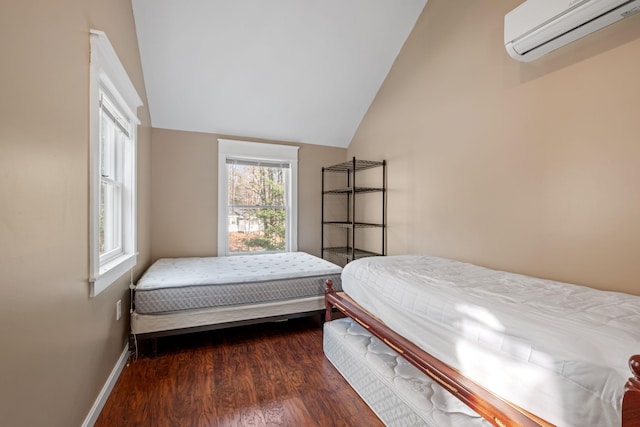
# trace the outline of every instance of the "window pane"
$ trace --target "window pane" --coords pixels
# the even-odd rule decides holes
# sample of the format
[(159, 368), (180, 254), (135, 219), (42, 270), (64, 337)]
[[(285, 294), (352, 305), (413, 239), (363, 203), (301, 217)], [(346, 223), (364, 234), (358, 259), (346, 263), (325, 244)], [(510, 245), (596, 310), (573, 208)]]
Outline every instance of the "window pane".
[(285, 177), (288, 169), (272, 167), (253, 166), (233, 164), (227, 165), (229, 181), (229, 205), (255, 206), (256, 205), (274, 205), (283, 206), (285, 198)]
[(128, 137), (116, 123), (113, 112), (108, 111), (109, 102), (103, 97), (104, 102), (101, 106), (100, 123), (100, 156), (101, 178), (99, 213), (99, 253), (103, 262), (122, 253), (122, 210), (121, 189), (123, 185), (122, 176), (122, 169), (125, 141)]
[(102, 110), (101, 115), (101, 145), (100, 150), (101, 176), (114, 178), (114, 152), (115, 148), (114, 133), (114, 126), (110, 118)]
[(115, 185), (103, 181), (101, 185), (100, 200), (99, 254), (102, 255), (114, 251), (118, 253), (121, 247), (122, 235), (121, 237), (120, 202), (120, 189)]
[(277, 167), (268, 167), (237, 164), (228, 164), (227, 169), (229, 181), (228, 220), (228, 234), (229, 253), (265, 251), (281, 251), (286, 250), (286, 219), (285, 192), (288, 169)]
[(229, 253), (268, 251), (282, 251), (286, 249), (285, 240), (285, 222), (286, 212), (284, 207), (280, 208), (236, 208), (230, 207), (228, 215), (229, 221)]

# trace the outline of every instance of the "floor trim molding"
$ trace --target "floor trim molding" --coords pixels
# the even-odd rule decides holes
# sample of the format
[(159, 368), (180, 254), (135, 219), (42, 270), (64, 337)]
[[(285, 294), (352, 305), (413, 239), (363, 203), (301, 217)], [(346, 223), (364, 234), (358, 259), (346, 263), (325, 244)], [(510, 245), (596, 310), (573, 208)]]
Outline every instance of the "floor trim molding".
[(104, 385), (81, 427), (93, 427), (110, 394), (127, 362), (129, 357), (129, 349), (127, 344), (124, 349), (121, 355)]

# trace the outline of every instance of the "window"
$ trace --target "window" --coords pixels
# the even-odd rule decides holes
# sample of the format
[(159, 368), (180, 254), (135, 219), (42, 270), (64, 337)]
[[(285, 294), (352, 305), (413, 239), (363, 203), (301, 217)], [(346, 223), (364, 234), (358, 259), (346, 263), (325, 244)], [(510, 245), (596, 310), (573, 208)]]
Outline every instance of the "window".
[(219, 184), (218, 255), (249, 253), (280, 252), (297, 250), (297, 153), (299, 147), (219, 139)]
[(139, 122), (135, 112), (142, 103), (104, 32), (91, 30), (90, 99), (90, 271), (91, 297), (97, 295), (134, 266), (136, 261), (136, 132)]

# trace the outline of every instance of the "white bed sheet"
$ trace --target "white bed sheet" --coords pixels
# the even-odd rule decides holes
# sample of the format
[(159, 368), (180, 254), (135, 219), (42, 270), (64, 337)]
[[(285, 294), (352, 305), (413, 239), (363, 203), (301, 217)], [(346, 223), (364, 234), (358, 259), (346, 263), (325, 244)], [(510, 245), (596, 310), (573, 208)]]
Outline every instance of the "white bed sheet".
[(348, 263), (342, 274), (342, 285), (345, 292), (362, 306), (402, 335), (486, 388), (559, 426), (619, 426), (621, 401), (625, 381), (630, 375), (627, 365), (628, 358), (640, 350), (640, 297), (620, 293), (600, 291), (584, 287), (498, 271), (443, 258), (407, 255), (402, 256), (367, 258)]

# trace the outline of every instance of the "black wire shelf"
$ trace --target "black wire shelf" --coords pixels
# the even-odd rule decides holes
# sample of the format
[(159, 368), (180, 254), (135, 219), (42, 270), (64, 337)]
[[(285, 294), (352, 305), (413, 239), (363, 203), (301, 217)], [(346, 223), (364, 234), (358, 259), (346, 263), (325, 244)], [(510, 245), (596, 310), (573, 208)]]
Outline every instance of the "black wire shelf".
[[(359, 258), (386, 255), (386, 161), (357, 160), (354, 156), (351, 160), (322, 168), (322, 204), (321, 208), (322, 240), (321, 254), (339, 264), (344, 264)], [(381, 175), (370, 173), (364, 173), (364, 181), (360, 181), (359, 176), (356, 172), (375, 168), (381, 168)], [(326, 175), (333, 172), (344, 173), (344, 178), (337, 177), (326, 180)], [(371, 210), (376, 204), (380, 196), (380, 216)], [(329, 219), (325, 215), (326, 201), (330, 201)], [(374, 244), (376, 234), (380, 233), (380, 246)], [(376, 194), (374, 196), (360, 197), (362, 193)], [(359, 229), (370, 229), (371, 231), (358, 232)], [(326, 232), (328, 227), (336, 229), (330, 232)], [(344, 199), (339, 198), (335, 199), (331, 195), (338, 195)], [(360, 208), (360, 198), (365, 202)], [(332, 244), (327, 247), (324, 246), (330, 240)], [(363, 246), (373, 250), (358, 249)], [(371, 220), (374, 222), (365, 222), (361, 220)], [(366, 216), (362, 210), (366, 208)]]
[(330, 225), (338, 227), (351, 229), (354, 228), (377, 228), (384, 227), (384, 224), (380, 223), (366, 223), (360, 222), (336, 221), (325, 221), (324, 224), (326, 225)]
[(363, 170), (382, 166), (384, 162), (380, 161), (356, 160), (354, 161), (349, 161), (342, 163), (323, 168), (324, 171), (331, 172), (344, 172), (359, 171)]
[(342, 188), (329, 190), (324, 191), (323, 194), (342, 194), (363, 193), (384, 192), (385, 190), (384, 188), (370, 187), (357, 187), (355, 188), (351, 187)]

